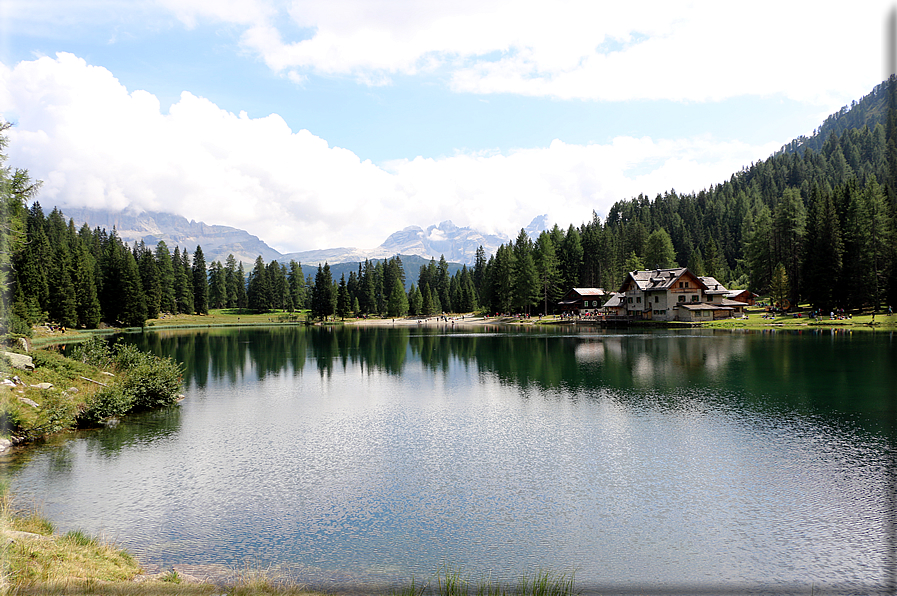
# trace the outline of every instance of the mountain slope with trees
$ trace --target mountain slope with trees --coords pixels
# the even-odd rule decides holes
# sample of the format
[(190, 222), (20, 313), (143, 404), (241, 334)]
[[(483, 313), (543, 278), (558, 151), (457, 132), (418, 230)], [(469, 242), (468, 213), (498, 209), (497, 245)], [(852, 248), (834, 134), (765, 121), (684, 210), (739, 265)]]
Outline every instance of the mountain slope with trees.
[[(207, 264), (201, 245), (191, 255), (176, 245), (172, 254), (161, 240), (153, 248), (140, 241), (128, 247), (113, 230), (83, 225), (79, 230), (56, 209), (46, 216), (35, 199), (40, 187), (25, 172), (0, 163), (0, 189), (3, 226), (0, 230), (0, 282), (5, 290), (0, 305), (5, 331), (22, 332), (35, 322), (50, 321), (67, 327), (138, 326), (161, 313), (204, 313), (213, 308), (248, 308), (258, 311), (310, 308), (314, 317), (372, 315), (437, 314), (443, 312), (551, 312), (558, 299), (571, 287), (618, 288), (629, 270), (687, 266), (699, 275), (711, 275), (733, 289), (744, 288), (795, 304), (802, 300), (817, 308), (876, 309), (897, 301), (897, 81), (892, 77), (859, 101), (827, 118), (813, 136), (796, 139), (768, 158), (749, 165), (726, 180), (698, 192), (678, 193), (673, 189), (651, 198), (642, 195), (615, 203), (603, 221), (596, 214), (587, 222), (530, 234), (524, 230), (488, 257), (483, 245), (476, 250), (472, 266), (451, 267), (445, 259), (416, 262), (418, 278), (408, 275), (399, 256), (340, 268), (336, 282), (328, 263), (306, 273), (295, 259), (285, 264), (258, 256), (248, 275), (234, 254)], [(6, 123), (0, 126), (0, 149), (6, 146)]]

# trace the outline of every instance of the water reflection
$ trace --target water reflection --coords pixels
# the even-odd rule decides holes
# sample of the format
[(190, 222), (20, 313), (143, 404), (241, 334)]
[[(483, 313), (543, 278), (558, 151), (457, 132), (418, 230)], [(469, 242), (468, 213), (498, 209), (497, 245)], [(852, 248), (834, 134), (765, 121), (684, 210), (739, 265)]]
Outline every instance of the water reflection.
[(894, 350), (887, 336), (842, 337), (696, 332), (619, 333), (615, 332), (295, 327), (148, 333), (127, 338), (187, 363), (187, 400), (180, 406), (37, 451), (28, 465), (12, 470), (15, 490), (44, 501), (59, 528), (109, 532), (149, 562), (242, 565), (246, 560), (301, 569), (301, 579), (320, 586), (348, 571), (367, 582), (425, 577), (446, 560), (474, 574), (512, 575), (542, 565), (559, 570), (576, 566), (578, 580), (615, 589), (628, 584), (705, 587), (720, 580), (732, 591), (739, 586), (845, 586), (844, 592), (866, 592), (880, 580), (884, 566), (890, 392), (895, 381)]
[(893, 386), (897, 386), (893, 336), (880, 334), (845, 334), (737, 333), (694, 330), (645, 333), (557, 330), (525, 330), (402, 328), (345, 326), (341, 327), (285, 327), (163, 331), (127, 336), (127, 340), (185, 363), (188, 387), (206, 388), (210, 379), (237, 384), (250, 377), (261, 380), (271, 376), (302, 374), (310, 365), (324, 380), (350, 369), (399, 376), (410, 362), (421, 363), (426, 369), (446, 376), (454, 365), (473, 369), (526, 392), (563, 390), (586, 393), (612, 388), (664, 395), (666, 400), (680, 387), (703, 387), (738, 392), (755, 408), (804, 413), (835, 410), (885, 423), (891, 414)]

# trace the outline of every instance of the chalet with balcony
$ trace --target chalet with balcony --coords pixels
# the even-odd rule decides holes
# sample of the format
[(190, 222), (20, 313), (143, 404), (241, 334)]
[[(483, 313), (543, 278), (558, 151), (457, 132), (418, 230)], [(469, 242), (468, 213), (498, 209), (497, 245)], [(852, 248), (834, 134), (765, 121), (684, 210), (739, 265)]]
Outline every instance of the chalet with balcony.
[(705, 322), (723, 318), (728, 318), (741, 314), (744, 304), (740, 302), (737, 308), (726, 296), (728, 290), (712, 277), (699, 277), (686, 268), (670, 268), (630, 272), (619, 290), (621, 294), (626, 315), (634, 320)]

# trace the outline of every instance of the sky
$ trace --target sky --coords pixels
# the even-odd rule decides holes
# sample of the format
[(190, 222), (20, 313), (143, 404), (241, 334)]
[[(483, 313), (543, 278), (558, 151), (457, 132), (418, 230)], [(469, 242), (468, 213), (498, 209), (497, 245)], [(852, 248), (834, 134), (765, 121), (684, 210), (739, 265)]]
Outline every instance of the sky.
[(8, 166), (23, 168), (44, 182), (38, 199), (45, 211), (69, 206), (168, 212), (249, 231), (282, 253), (342, 246), (373, 248), (407, 225), (425, 227), (445, 221), (511, 237), (541, 213), (563, 228), (606, 214), (615, 201), (667, 192), (697, 192), (770, 155), (793, 138), (813, 132), (826, 116), (868, 93), (886, 77), (886, 24), (896, 6), (885, 2), (807, 2), (648, 2), (457, 0), (450, 2), (395, 0), (0, 0), (0, 118), (11, 123)]

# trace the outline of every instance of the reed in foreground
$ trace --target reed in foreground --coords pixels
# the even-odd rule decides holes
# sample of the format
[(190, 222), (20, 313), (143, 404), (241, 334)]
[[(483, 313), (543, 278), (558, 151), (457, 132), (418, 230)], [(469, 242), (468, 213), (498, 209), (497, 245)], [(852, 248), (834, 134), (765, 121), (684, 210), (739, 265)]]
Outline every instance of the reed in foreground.
[(392, 596), (422, 596), (426, 595), (445, 596), (575, 596), (574, 573), (560, 573), (543, 570), (536, 571), (532, 575), (524, 574), (516, 584), (504, 584), (485, 579), (472, 581), (462, 575), (458, 569), (449, 565), (441, 565), (432, 581), (420, 585), (413, 577), (410, 584), (392, 592)]

